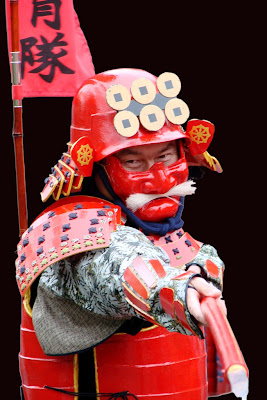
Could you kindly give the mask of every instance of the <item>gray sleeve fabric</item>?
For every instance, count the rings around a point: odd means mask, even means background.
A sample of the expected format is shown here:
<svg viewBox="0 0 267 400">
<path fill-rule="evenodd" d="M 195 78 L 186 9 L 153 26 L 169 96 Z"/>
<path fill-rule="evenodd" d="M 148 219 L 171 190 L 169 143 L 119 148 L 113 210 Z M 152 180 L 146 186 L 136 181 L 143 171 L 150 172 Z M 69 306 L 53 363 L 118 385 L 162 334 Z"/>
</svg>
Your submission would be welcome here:
<svg viewBox="0 0 267 400">
<path fill-rule="evenodd" d="M 79 256 L 74 256 L 63 260 L 47 268 L 43 273 L 40 279 L 39 285 L 46 288 L 55 295 L 70 299 L 80 306 L 91 312 L 98 314 L 112 317 L 125 316 L 136 316 L 135 312 L 124 299 L 123 289 L 121 283 L 123 274 L 125 270 L 130 264 L 133 259 L 140 255 L 145 256 L 149 259 L 156 258 L 165 264 L 169 264 L 168 256 L 160 248 L 153 246 L 149 240 L 141 232 L 129 227 L 119 226 L 116 232 L 111 233 L 111 243 L 108 248 L 100 249 L 84 253 Z"/>
<path fill-rule="evenodd" d="M 223 278 L 223 274 L 225 266 L 223 262 L 218 255 L 217 250 L 212 246 L 208 244 L 201 245 L 201 247 L 197 255 L 191 262 L 186 265 L 187 269 L 193 264 L 199 266 L 201 270 L 201 276 L 205 279 L 213 284 L 217 288 L 222 291 L 223 281 L 222 283 Z M 208 262 L 212 263 L 216 266 L 215 269 L 217 268 L 217 274 L 212 274 L 207 267 Z"/>
<path fill-rule="evenodd" d="M 157 285 L 149 290 L 149 297 L 147 301 L 150 307 L 149 314 L 155 322 L 173 332 L 178 332 L 188 335 L 195 334 L 203 338 L 201 330 L 196 322 L 187 309 L 186 298 L 187 288 L 190 281 L 196 274 L 190 274 L 184 279 L 174 279 L 183 273 L 192 263 L 201 266 L 203 279 L 209 278 L 205 270 L 205 264 L 208 259 L 215 263 L 222 270 L 224 266 L 214 247 L 203 244 L 194 260 L 182 269 L 172 267 L 168 256 L 162 248 L 154 246 L 144 234 L 133 228 L 119 225 L 117 230 L 111 233 L 111 242 L 109 247 L 90 251 L 64 259 L 47 268 L 42 274 L 40 278 L 37 298 L 33 310 L 33 320 L 39 341 L 45 342 L 52 332 L 56 332 L 57 320 L 60 321 L 60 340 L 54 338 L 58 344 L 62 342 L 62 337 L 66 336 L 62 314 L 65 307 L 65 315 L 69 314 L 69 336 L 79 337 L 78 330 L 72 330 L 71 326 L 84 324 L 87 328 L 87 335 L 83 334 L 82 343 L 86 335 L 88 337 L 87 344 L 94 345 L 98 335 L 94 335 L 98 325 L 102 325 L 103 340 L 111 334 L 128 319 L 134 317 L 145 318 L 133 305 L 128 303 L 122 284 L 127 284 L 124 277 L 125 271 L 137 257 L 141 257 L 148 267 L 151 259 L 160 261 L 166 273 L 162 278 L 157 277 Z M 184 308 L 184 313 L 190 328 L 189 330 L 175 318 L 164 311 L 160 298 L 160 291 L 164 288 L 168 288 L 174 291 L 174 299 L 180 302 Z M 77 308 L 81 310 L 82 318 L 78 324 L 76 320 Z M 63 354 L 68 349 L 68 338 Z M 52 345 L 53 352 L 57 346 Z M 151 273 L 156 273 L 151 267 Z M 57 312 L 56 307 L 62 311 Z"/>
</svg>

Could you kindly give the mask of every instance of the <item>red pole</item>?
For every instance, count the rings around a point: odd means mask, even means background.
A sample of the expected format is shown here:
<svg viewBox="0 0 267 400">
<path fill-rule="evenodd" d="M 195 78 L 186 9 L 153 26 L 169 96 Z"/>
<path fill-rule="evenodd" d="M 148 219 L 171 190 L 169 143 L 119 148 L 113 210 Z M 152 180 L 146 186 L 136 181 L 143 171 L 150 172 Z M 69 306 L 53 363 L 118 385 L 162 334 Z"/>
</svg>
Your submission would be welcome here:
<svg viewBox="0 0 267 400">
<path fill-rule="evenodd" d="M 209 297 L 205 297 L 201 303 L 201 308 L 210 329 L 225 373 L 231 385 L 232 392 L 238 397 L 241 397 L 245 400 L 248 392 L 248 376 L 249 374 L 248 369 L 236 339 L 227 319 L 216 299 Z"/>
<path fill-rule="evenodd" d="M 13 114 L 13 128 L 12 133 L 14 145 L 16 172 L 17 196 L 19 226 L 19 234 L 21 236 L 28 226 L 27 205 L 26 191 L 25 168 L 24 160 L 23 137 L 22 110 L 22 101 L 21 70 L 19 31 L 19 11 L 18 13 L 19 0 L 9 0 L 10 7 L 11 43 L 10 60 L 12 83 Z"/>
</svg>

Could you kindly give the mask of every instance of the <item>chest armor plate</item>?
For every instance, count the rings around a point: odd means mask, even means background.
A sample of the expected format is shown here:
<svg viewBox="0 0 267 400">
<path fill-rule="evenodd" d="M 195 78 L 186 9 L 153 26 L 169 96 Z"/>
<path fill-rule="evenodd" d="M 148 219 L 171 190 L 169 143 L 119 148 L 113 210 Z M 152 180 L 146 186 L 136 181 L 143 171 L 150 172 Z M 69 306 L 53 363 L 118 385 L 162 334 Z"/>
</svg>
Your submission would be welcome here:
<svg viewBox="0 0 267 400">
<path fill-rule="evenodd" d="M 165 399 L 176 400 L 206 400 L 208 395 L 206 369 L 206 353 L 204 341 L 195 336 L 189 336 L 178 333 L 169 332 L 164 328 L 155 326 L 145 329 L 134 336 L 123 334 L 116 334 L 95 348 L 96 383 L 98 392 L 116 392 L 126 390 L 132 393 L 140 399 L 159 400 Z M 170 258 L 173 268 L 181 268 L 195 257 L 200 247 L 200 243 L 194 240 L 190 235 L 179 229 L 163 237 L 149 236 L 149 238 L 155 245 L 163 248 Z"/>
</svg>

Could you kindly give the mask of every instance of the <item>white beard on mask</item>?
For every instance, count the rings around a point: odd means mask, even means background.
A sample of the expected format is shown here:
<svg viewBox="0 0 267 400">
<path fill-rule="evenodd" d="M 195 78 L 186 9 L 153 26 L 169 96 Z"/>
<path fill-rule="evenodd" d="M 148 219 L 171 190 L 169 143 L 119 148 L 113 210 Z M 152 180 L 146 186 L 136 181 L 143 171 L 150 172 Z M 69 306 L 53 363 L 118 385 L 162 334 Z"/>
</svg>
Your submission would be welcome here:
<svg viewBox="0 0 267 400">
<path fill-rule="evenodd" d="M 196 189 L 196 187 L 192 186 L 196 183 L 195 182 L 191 180 L 189 180 L 185 182 L 175 186 L 171 188 L 168 192 L 161 194 L 150 194 L 138 193 L 130 195 L 126 200 L 126 206 L 133 212 L 135 212 L 149 202 L 155 199 L 159 198 L 168 197 L 172 197 L 173 200 L 176 200 L 171 196 L 182 196 L 191 195 L 195 193 Z"/>
</svg>

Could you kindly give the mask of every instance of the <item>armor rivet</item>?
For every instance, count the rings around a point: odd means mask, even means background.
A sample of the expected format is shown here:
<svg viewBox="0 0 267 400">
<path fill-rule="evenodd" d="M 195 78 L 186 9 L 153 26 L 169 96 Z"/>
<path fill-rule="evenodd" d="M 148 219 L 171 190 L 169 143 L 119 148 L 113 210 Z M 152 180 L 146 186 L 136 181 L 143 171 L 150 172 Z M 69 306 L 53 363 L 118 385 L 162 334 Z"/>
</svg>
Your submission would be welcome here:
<svg viewBox="0 0 267 400">
<path fill-rule="evenodd" d="M 56 252 L 52 254 L 51 253 L 50 260 L 51 261 L 54 259 L 58 258 L 58 254 Z"/>
<path fill-rule="evenodd" d="M 89 246 L 93 246 L 93 241 L 89 240 L 85 241 L 84 245 L 85 247 Z"/>
<path fill-rule="evenodd" d="M 99 210 L 98 212 L 97 210 L 97 215 L 100 216 L 105 216 L 106 214 L 107 213 L 103 210 Z"/>
<path fill-rule="evenodd" d="M 69 248 L 65 247 L 67 248 L 65 248 L 61 251 L 62 255 L 63 255 L 70 252 Z"/>
<path fill-rule="evenodd" d="M 40 256 L 43 252 L 43 247 L 39 247 L 41 248 L 37 249 L 36 254 L 37 252 L 37 256 Z"/>
<path fill-rule="evenodd" d="M 65 241 L 64 242 L 69 240 L 69 238 L 67 234 L 62 236 L 61 237 L 61 241 Z"/>
<path fill-rule="evenodd" d="M 64 224 L 62 227 L 63 232 L 64 232 L 69 229 L 71 229 L 71 228 L 70 224 Z"/>
<path fill-rule="evenodd" d="M 31 225 L 28 229 L 27 233 L 30 233 L 33 229 L 33 227 Z"/>
<path fill-rule="evenodd" d="M 23 274 L 25 272 L 25 268 L 23 265 L 20 269 L 20 273 Z"/>
<path fill-rule="evenodd" d="M 74 208 L 75 210 L 79 209 L 83 209 L 83 205 L 81 204 L 76 204 Z"/>
<path fill-rule="evenodd" d="M 39 270 L 38 266 L 37 268 L 36 266 L 33 271 L 34 276 Z"/>
<path fill-rule="evenodd" d="M 40 236 L 38 239 L 38 245 L 39 245 L 45 241 L 45 236 Z"/>
<path fill-rule="evenodd" d="M 167 245 L 169 243 L 172 242 L 174 241 L 172 240 L 170 235 L 164 238 L 166 242 Z"/>
<path fill-rule="evenodd" d="M 81 245 L 79 243 L 75 243 L 77 244 L 74 244 L 72 249 L 74 250 L 81 249 Z"/>
<path fill-rule="evenodd" d="M 29 239 L 27 238 L 25 238 L 22 243 L 24 247 L 28 245 L 29 243 Z"/>
<path fill-rule="evenodd" d="M 43 231 L 44 231 L 50 228 L 50 222 L 48 222 L 44 224 L 43 227 Z"/>
<path fill-rule="evenodd" d="M 77 213 L 70 213 L 69 215 L 69 219 L 72 220 L 78 218 Z"/>
</svg>

